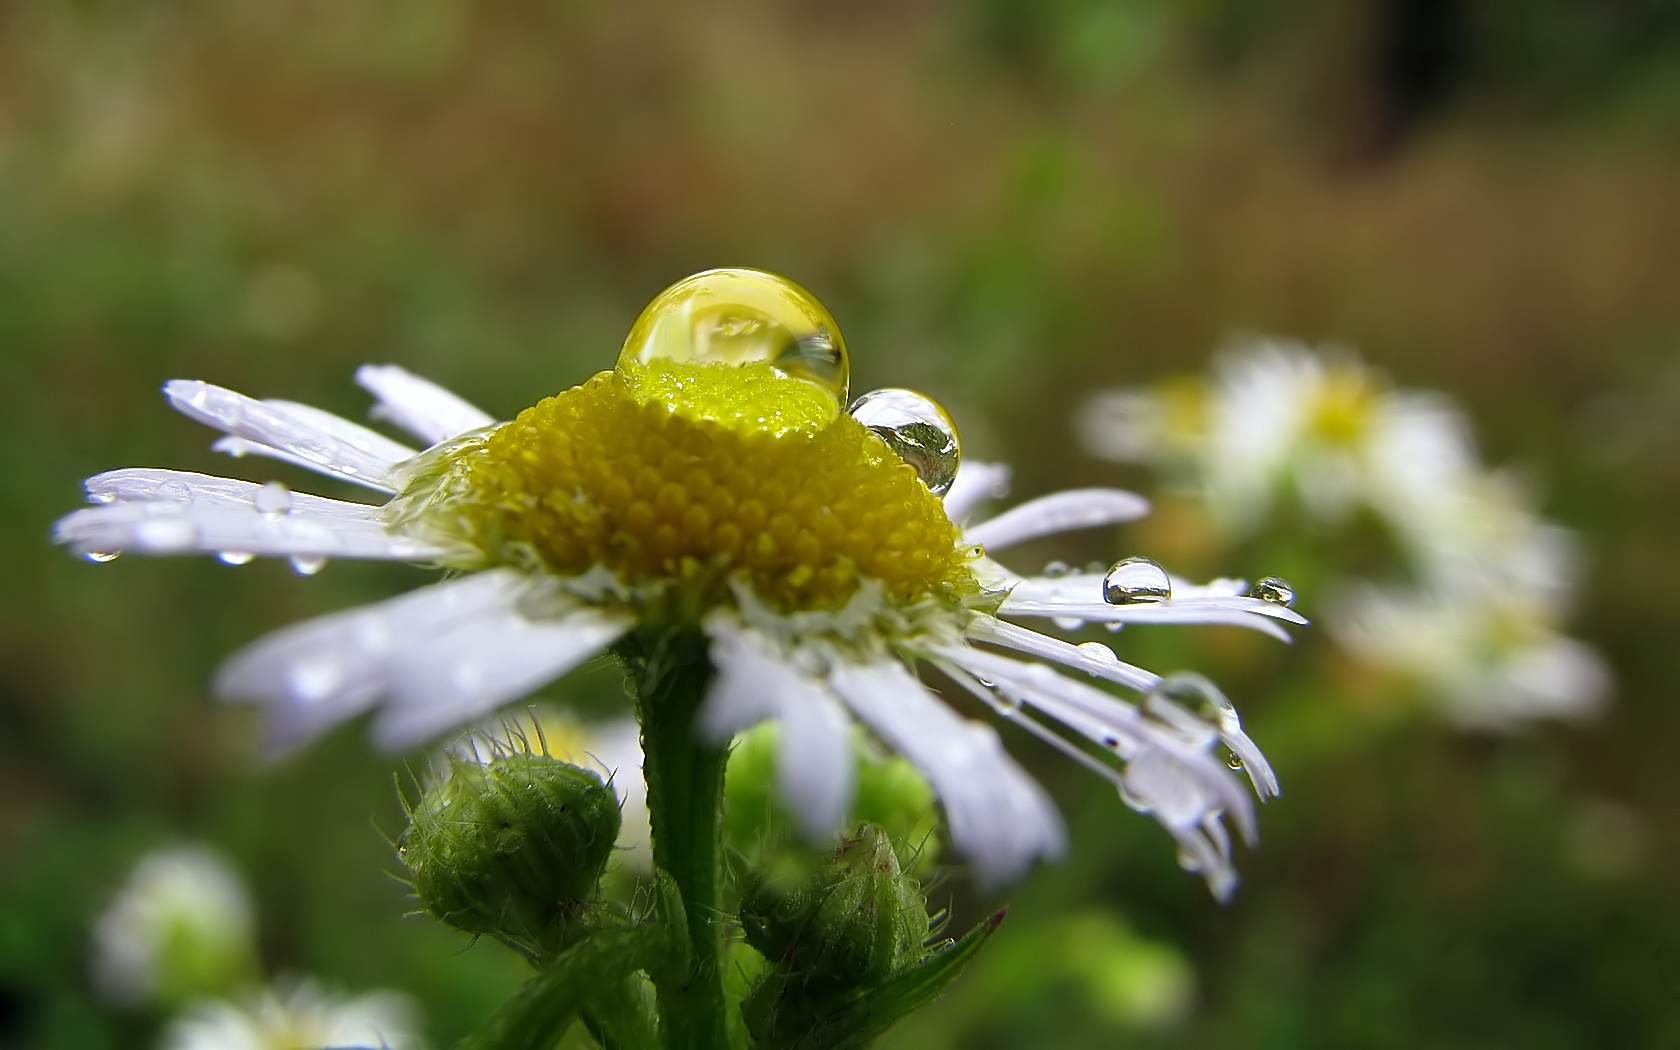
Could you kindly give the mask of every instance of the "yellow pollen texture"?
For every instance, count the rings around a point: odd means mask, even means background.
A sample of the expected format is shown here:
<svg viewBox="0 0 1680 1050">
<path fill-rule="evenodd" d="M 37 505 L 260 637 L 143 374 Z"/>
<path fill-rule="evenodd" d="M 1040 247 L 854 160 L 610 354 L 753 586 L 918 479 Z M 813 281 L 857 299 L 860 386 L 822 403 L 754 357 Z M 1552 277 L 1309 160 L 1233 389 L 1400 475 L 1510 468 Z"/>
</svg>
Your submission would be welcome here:
<svg viewBox="0 0 1680 1050">
<path fill-rule="evenodd" d="M 631 584 L 745 573 L 760 596 L 789 609 L 831 607 L 845 601 L 862 578 L 873 577 L 900 599 L 964 592 L 972 586 L 957 530 L 914 471 L 863 426 L 835 409 L 828 393 L 765 367 L 658 363 L 646 373 L 602 372 L 582 385 L 541 401 L 479 443 L 463 448 L 435 481 L 448 496 L 430 510 L 496 563 L 534 555 L 549 570 L 574 574 L 602 564 Z"/>
</svg>

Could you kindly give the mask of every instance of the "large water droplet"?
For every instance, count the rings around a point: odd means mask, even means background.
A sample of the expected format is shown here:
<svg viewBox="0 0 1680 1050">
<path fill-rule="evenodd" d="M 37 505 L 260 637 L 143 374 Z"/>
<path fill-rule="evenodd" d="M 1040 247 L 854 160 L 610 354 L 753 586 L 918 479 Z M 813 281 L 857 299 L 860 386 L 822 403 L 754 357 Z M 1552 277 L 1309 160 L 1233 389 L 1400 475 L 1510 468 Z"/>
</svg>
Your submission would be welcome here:
<svg viewBox="0 0 1680 1050">
<path fill-rule="evenodd" d="M 1256 581 L 1249 591 L 1251 597 L 1287 607 L 1292 605 L 1296 596 L 1293 587 L 1287 580 L 1277 576 L 1267 576 Z"/>
<path fill-rule="evenodd" d="M 86 551 L 82 556 L 89 562 L 102 564 L 111 562 L 117 559 L 119 555 L 117 552 L 106 552 Z"/>
<path fill-rule="evenodd" d="M 253 500 L 257 510 L 262 513 L 272 515 L 283 515 L 289 513 L 292 505 L 292 496 L 290 490 L 279 482 L 271 481 L 262 485 L 256 493 Z"/>
<path fill-rule="evenodd" d="M 848 413 L 883 439 L 889 447 L 914 468 L 923 482 L 934 495 L 943 495 L 950 489 L 955 479 L 960 459 L 960 445 L 955 425 L 943 408 L 930 398 L 915 391 L 898 388 L 883 388 L 863 394 L 848 408 Z"/>
<path fill-rule="evenodd" d="M 704 271 L 672 285 L 653 300 L 636 320 L 621 352 L 619 365 L 644 364 L 659 360 L 740 365 L 759 362 L 770 364 L 777 372 L 816 384 L 833 394 L 837 407 L 845 404 L 849 389 L 849 361 L 841 334 L 832 316 L 811 293 L 783 277 L 756 269 L 730 268 Z"/>
<path fill-rule="evenodd" d="M 229 565 L 238 566 L 247 564 L 254 559 L 254 554 L 250 552 L 228 550 L 219 552 L 217 556 L 220 561 Z"/>
<path fill-rule="evenodd" d="M 293 555 L 288 559 L 292 568 L 298 575 L 309 576 L 317 574 L 327 565 L 327 559 L 323 556 Z"/>
<path fill-rule="evenodd" d="M 1143 557 L 1131 557 L 1115 563 L 1104 576 L 1104 598 L 1109 604 L 1126 605 L 1157 602 L 1171 598 L 1171 583 L 1168 574 L 1156 561 Z"/>
</svg>

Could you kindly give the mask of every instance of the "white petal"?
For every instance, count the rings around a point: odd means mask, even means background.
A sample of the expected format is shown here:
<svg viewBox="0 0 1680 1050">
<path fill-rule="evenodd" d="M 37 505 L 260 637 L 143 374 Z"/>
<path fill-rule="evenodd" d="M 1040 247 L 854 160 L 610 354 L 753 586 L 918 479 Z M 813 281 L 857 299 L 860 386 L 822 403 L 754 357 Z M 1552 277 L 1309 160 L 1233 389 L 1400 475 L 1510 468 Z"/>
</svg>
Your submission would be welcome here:
<svg viewBox="0 0 1680 1050">
<path fill-rule="evenodd" d="M 267 487 L 250 481 L 158 468 L 128 468 L 105 472 L 88 479 L 84 484 L 90 501 L 99 504 L 126 502 L 159 502 L 261 509 L 259 497 Z M 345 520 L 376 521 L 380 506 L 331 499 L 281 488 L 284 513 Z"/>
<path fill-rule="evenodd" d="M 600 652 L 633 625 L 631 616 L 584 608 L 556 620 L 532 621 L 510 606 L 459 623 L 428 639 L 417 639 L 402 658 L 391 662 L 388 671 L 388 693 L 373 730 L 377 744 L 392 751 L 410 748 L 446 732 L 464 726 L 543 685 Z"/>
<path fill-rule="evenodd" d="M 1092 488 L 1059 492 L 1021 504 L 992 519 L 965 529 L 965 539 L 994 551 L 1045 535 L 1130 521 L 1146 516 L 1150 508 L 1148 501 L 1137 495 L 1123 490 Z"/>
<path fill-rule="evenodd" d="M 1001 741 L 990 727 L 961 718 L 925 689 L 900 663 L 892 662 L 867 665 L 840 664 L 830 674 L 830 683 L 861 720 L 925 773 L 946 810 L 954 846 L 972 861 L 983 880 L 996 883 L 1017 877 L 1037 858 L 1059 856 L 1065 845 L 1062 822 L 1044 791 L 1002 750 Z"/>
<path fill-rule="evenodd" d="M 1006 647 L 1060 663 L 1141 692 L 1149 690 L 1159 683 L 1160 676 L 1136 666 L 1120 661 L 1110 648 L 1099 642 L 1090 642 L 1077 645 L 988 616 L 978 615 L 971 620 L 965 632 L 972 639 Z"/>
<path fill-rule="evenodd" d="M 430 562 L 446 555 L 446 549 L 390 531 L 378 520 L 341 513 L 316 514 L 303 505 L 284 515 L 266 514 L 253 507 L 223 503 L 118 502 L 76 511 L 57 522 L 54 539 L 83 554 L 129 552 L 159 554 L 239 552 L 262 556 L 319 557 Z"/>
<path fill-rule="evenodd" d="M 383 484 L 391 466 L 403 459 L 389 454 L 394 443 L 347 420 L 312 409 L 301 412 L 290 402 L 262 402 L 201 381 L 171 380 L 163 388 L 170 403 L 181 413 L 233 436 L 268 447 L 319 472 L 373 485 Z M 334 422 L 323 425 L 322 417 L 330 417 Z"/>
<path fill-rule="evenodd" d="M 298 455 L 257 442 L 234 436 L 224 436 L 211 443 L 211 450 L 237 458 L 255 456 L 289 463 L 307 470 L 320 472 L 321 468 L 315 463 Z M 334 474 L 342 480 L 365 487 L 385 495 L 393 494 L 398 488 L 392 481 L 385 478 L 340 475 Z"/>
<path fill-rule="evenodd" d="M 1250 614 L 1304 626 L 1308 621 L 1291 607 L 1231 592 L 1239 581 L 1220 579 L 1202 587 L 1173 579 L 1172 598 L 1164 601 L 1117 605 L 1104 600 L 1104 576 L 1084 573 L 1058 577 L 1026 577 L 1016 584 L 1000 610 L 1004 613 L 1039 616 L 1065 616 L 1100 622 L 1198 622 L 1177 617 L 1183 611 Z M 1235 622 L 1215 619 L 1206 622 Z"/>
<path fill-rule="evenodd" d="M 430 586 L 381 603 L 317 618 L 277 631 L 247 647 L 224 664 L 216 678 L 216 690 L 223 698 L 264 703 L 271 708 L 270 735 L 277 749 L 292 746 L 368 708 L 386 691 L 392 662 L 457 623 L 510 607 L 520 593 L 521 577 L 509 570 L 494 570 Z"/>
<path fill-rule="evenodd" d="M 974 508 L 989 498 L 1001 498 L 1007 491 L 1012 470 L 1006 465 L 964 459 L 960 465 L 957 475 L 950 490 L 944 496 L 944 506 L 950 520 L 960 524 Z"/>
<path fill-rule="evenodd" d="M 723 618 L 713 618 L 706 626 L 712 638 L 711 655 L 719 674 L 699 714 L 700 731 L 719 743 L 765 718 L 775 718 L 781 727 L 777 769 L 779 789 L 813 840 L 828 835 L 837 827 L 851 803 L 855 788 L 855 765 L 849 733 L 849 720 L 827 691 L 763 649 L 747 633 Z"/>
<path fill-rule="evenodd" d="M 364 365 L 356 371 L 356 381 L 379 400 L 372 413 L 377 418 L 386 419 L 431 445 L 467 432 L 495 424 L 494 418 L 446 389 L 394 365 Z"/>
<path fill-rule="evenodd" d="M 419 705 L 412 726 L 436 725 L 442 716 L 430 703 L 446 696 L 462 700 L 459 724 L 469 723 L 488 708 L 483 699 L 518 677 L 536 686 L 534 666 L 546 660 L 554 675 L 603 647 L 629 624 L 588 609 L 562 619 L 535 624 L 519 615 L 515 606 L 530 584 L 511 570 L 493 570 L 427 587 L 379 604 L 315 619 L 274 633 L 234 656 L 218 674 L 216 689 L 224 698 L 262 703 L 270 709 L 270 739 L 275 750 L 289 749 L 380 702 Z M 505 651 L 493 637 L 498 631 L 542 651 L 536 656 Z M 474 669 L 496 658 L 511 661 L 507 670 L 481 671 L 476 694 L 469 688 Z M 415 681 L 415 675 L 433 674 L 439 681 Z M 393 734 L 410 727 L 400 718 Z M 548 630 L 532 633 L 524 628 L 540 626 Z"/>
<path fill-rule="evenodd" d="M 1178 762 L 1195 773 L 1211 795 L 1234 816 L 1246 840 L 1253 841 L 1257 834 L 1252 801 L 1226 766 L 1205 753 L 1215 734 L 1215 727 L 1196 719 L 1200 740 L 1191 740 L 1182 728 L 1149 721 L 1134 707 L 1088 684 L 1067 677 L 1042 664 L 1026 663 L 966 646 L 941 646 L 935 651 L 972 674 L 990 682 L 1096 742 L 1113 749 L 1129 762 L 1155 750 L 1172 754 Z"/>
<path fill-rule="evenodd" d="M 413 457 L 419 451 L 362 425 L 332 413 L 306 404 L 278 399 L 264 399 L 262 403 L 325 432 L 379 460 L 394 464 Z"/>
</svg>

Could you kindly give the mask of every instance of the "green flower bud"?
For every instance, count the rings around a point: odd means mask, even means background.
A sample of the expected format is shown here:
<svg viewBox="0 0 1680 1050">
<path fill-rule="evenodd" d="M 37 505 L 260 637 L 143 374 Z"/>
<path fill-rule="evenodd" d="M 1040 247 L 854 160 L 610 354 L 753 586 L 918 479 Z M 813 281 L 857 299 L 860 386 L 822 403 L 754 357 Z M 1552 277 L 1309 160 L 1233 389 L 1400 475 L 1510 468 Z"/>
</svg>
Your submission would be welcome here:
<svg viewBox="0 0 1680 1050">
<path fill-rule="evenodd" d="M 551 954 L 565 946 L 593 897 L 620 828 L 620 810 L 613 791 L 595 773 L 542 754 L 515 749 L 483 764 L 464 758 L 452 759 L 449 777 L 427 790 L 410 815 L 410 824 L 399 845 L 399 853 L 410 872 L 415 891 L 424 909 L 441 921 L 465 931 L 492 936 L 535 955 Z"/>
<path fill-rule="evenodd" d="M 918 884 L 904 875 L 889 837 L 879 827 L 866 824 L 855 837 L 841 844 L 812 876 L 805 878 L 771 877 L 762 879 L 744 902 L 741 915 L 746 941 L 789 974 L 798 974 L 806 985 L 859 990 L 880 983 L 903 966 L 923 958 L 930 931 L 929 916 Z"/>
</svg>

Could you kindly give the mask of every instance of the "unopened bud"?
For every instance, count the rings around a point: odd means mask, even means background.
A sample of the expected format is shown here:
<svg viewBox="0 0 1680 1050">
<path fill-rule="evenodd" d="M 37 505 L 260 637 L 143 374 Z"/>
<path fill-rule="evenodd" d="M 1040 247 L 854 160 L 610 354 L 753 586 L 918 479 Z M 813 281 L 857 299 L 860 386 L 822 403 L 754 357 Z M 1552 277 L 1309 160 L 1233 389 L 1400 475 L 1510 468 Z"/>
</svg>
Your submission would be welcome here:
<svg viewBox="0 0 1680 1050">
<path fill-rule="evenodd" d="M 437 919 L 464 931 L 489 935 L 539 954 L 558 950 L 595 892 L 620 828 L 620 811 L 613 791 L 594 773 L 543 754 L 514 750 L 483 765 L 467 759 L 452 761 L 449 777 L 425 791 L 398 846 L 422 906 Z"/>
<path fill-rule="evenodd" d="M 919 885 L 904 875 L 889 837 L 879 827 L 867 825 L 836 849 L 813 876 L 797 882 L 773 879 L 761 882 L 741 908 L 745 938 L 773 963 L 813 985 L 852 989 L 868 988 L 922 957 L 929 934 L 929 919 Z"/>
</svg>

